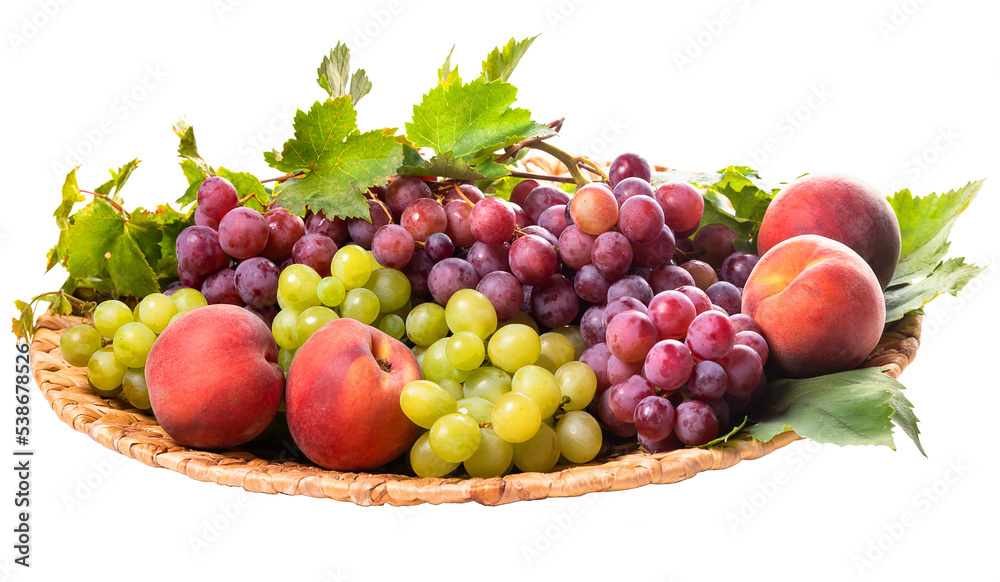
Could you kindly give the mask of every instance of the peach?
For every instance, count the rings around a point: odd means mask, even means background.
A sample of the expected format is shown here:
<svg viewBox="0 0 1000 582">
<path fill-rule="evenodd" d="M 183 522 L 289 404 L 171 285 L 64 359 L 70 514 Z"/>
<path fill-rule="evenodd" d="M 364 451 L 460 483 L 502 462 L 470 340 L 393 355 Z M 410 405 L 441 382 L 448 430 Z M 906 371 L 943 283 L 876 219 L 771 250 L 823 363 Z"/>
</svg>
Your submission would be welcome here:
<svg viewBox="0 0 1000 582">
<path fill-rule="evenodd" d="M 399 394 L 407 383 L 422 378 L 419 364 L 411 351 L 402 343 L 377 329 L 354 320 L 343 318 L 327 323 L 311 336 L 297 352 L 289 371 L 285 398 L 288 427 L 297 446 L 312 462 L 329 469 L 343 471 L 369 471 L 387 464 L 409 448 L 419 435 L 420 429 L 402 413 Z"/>
<path fill-rule="evenodd" d="M 278 348 L 268 326 L 257 316 L 241 307 L 218 304 L 201 307 L 183 315 L 171 323 L 155 341 L 147 359 L 145 372 L 152 409 L 162 428 L 179 444 L 195 448 L 220 449 L 240 445 L 259 435 L 277 413 L 284 389 L 284 376 L 277 362 Z"/>
<path fill-rule="evenodd" d="M 750 316 L 759 324 L 770 350 L 769 361 L 792 377 L 809 377 L 851 369 L 859 365 L 874 349 L 882 333 L 885 317 L 885 305 L 879 282 L 871 268 L 858 254 L 842 243 L 817 235 L 800 235 L 779 243 L 762 256 L 750 275 L 744 289 L 742 312 Z"/>
<path fill-rule="evenodd" d="M 873 269 L 883 291 L 889 285 L 899 260 L 901 241 L 898 221 L 886 198 L 868 184 L 846 176 L 817 174 L 807 176 L 795 181 L 776 196 L 770 204 L 764 216 L 757 240 L 758 254 L 762 255 L 780 242 L 801 234 L 816 234 L 839 241 L 858 253 Z"/>
</svg>

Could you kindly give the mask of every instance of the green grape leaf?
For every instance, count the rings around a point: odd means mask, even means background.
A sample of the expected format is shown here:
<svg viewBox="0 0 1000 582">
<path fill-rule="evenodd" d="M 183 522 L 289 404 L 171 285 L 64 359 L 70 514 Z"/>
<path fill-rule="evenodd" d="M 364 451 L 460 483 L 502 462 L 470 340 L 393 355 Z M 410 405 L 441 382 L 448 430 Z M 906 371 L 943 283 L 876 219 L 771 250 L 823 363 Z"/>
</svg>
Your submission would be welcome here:
<svg viewBox="0 0 1000 582">
<path fill-rule="evenodd" d="M 853 445 L 881 445 L 895 449 L 892 431 L 895 422 L 915 443 L 922 452 L 916 418 L 912 411 L 912 405 L 902 394 L 903 385 L 875 368 L 865 368 L 805 379 L 780 379 L 769 382 L 765 396 L 752 419 L 755 423 L 746 429 L 747 434 L 756 440 L 769 441 L 782 432 L 793 430 L 799 435 L 820 443 L 832 443 L 840 446 Z"/>
<path fill-rule="evenodd" d="M 350 75 L 350 58 L 349 49 L 345 43 L 338 43 L 329 56 L 325 56 L 318 70 L 318 84 L 333 98 L 345 96 L 350 96 L 352 103 L 356 105 L 359 100 L 371 90 L 372 84 L 363 68 Z"/>
<path fill-rule="evenodd" d="M 72 277 L 81 279 L 110 277 L 118 294 L 140 297 L 159 291 L 156 274 L 147 261 L 137 241 L 137 237 L 148 244 L 152 238 L 140 228 L 136 228 L 107 202 L 101 199 L 96 199 L 73 215 L 74 219 L 68 230 L 66 267 Z"/>
<path fill-rule="evenodd" d="M 481 77 L 465 84 L 438 85 L 425 94 L 420 104 L 413 107 L 413 120 L 405 125 L 407 138 L 417 147 L 428 147 L 439 155 L 450 151 L 454 159 L 470 163 L 527 138 L 554 135 L 551 127 L 531 121 L 529 110 L 510 107 L 516 100 L 517 89 L 512 85 L 501 81 L 488 82 Z"/>
<path fill-rule="evenodd" d="M 455 47 L 453 46 L 438 72 L 439 85 L 446 86 L 453 84 L 461 85 L 462 83 L 461 79 L 459 75 L 457 65 L 452 67 L 451 58 Z"/>
<path fill-rule="evenodd" d="M 921 308 L 937 296 L 944 293 L 955 295 L 967 284 L 985 269 L 981 267 L 964 263 L 964 258 L 959 257 L 947 260 L 937 265 L 930 274 L 915 282 L 889 287 L 884 293 L 886 305 L 886 322 L 894 321 L 903 317 L 907 312 Z"/>
<path fill-rule="evenodd" d="M 499 178 L 509 175 L 509 170 L 505 165 L 496 163 L 491 160 L 481 162 L 474 167 L 460 160 L 456 160 L 452 152 L 447 152 L 434 156 L 420 165 L 404 166 L 400 167 L 398 173 L 402 175 L 427 175 L 462 180 L 486 180 Z"/>
<path fill-rule="evenodd" d="M 180 139 L 178 150 L 178 155 L 183 158 L 190 160 L 194 163 L 196 168 L 206 177 L 213 174 L 213 170 L 202 157 L 198 150 L 193 128 L 182 119 L 174 125 L 174 132 Z"/>
<path fill-rule="evenodd" d="M 249 207 L 264 213 L 269 196 L 260 180 L 252 174 L 245 172 L 234 172 L 222 167 L 217 170 L 217 175 L 227 180 L 233 184 L 241 200 L 251 195 L 251 198 L 242 204 Z"/>
<path fill-rule="evenodd" d="M 487 81 L 500 81 L 507 82 L 520 60 L 537 37 L 536 36 L 517 41 L 513 38 L 502 48 L 496 47 L 482 63 L 482 73 Z"/>
<path fill-rule="evenodd" d="M 301 176 L 290 178 L 276 188 L 277 198 L 286 209 L 293 213 L 304 215 L 307 209 L 324 212 L 328 216 L 369 218 L 368 205 L 362 193 L 371 186 L 386 183 L 399 167 L 403 157 L 402 146 L 394 137 L 395 129 L 375 130 L 360 134 L 356 125 L 356 113 L 349 97 L 344 96 L 323 102 L 316 102 L 308 112 L 297 111 L 294 122 L 294 137 L 286 142 L 280 153 L 266 152 L 265 159 L 272 168 L 287 172 L 304 172 Z"/>
<path fill-rule="evenodd" d="M 19 300 L 15 300 L 15 308 L 18 312 L 18 317 L 12 318 L 12 332 L 17 339 L 24 341 L 30 341 L 33 329 L 34 316 L 33 309 L 30 303 Z"/>
<path fill-rule="evenodd" d="M 929 274 L 934 271 L 949 249 L 948 237 L 957 219 L 969 206 L 983 186 L 984 180 L 979 180 L 940 195 L 935 193 L 915 198 L 907 188 L 888 198 L 899 223 L 902 243 L 899 262 L 890 285 L 904 283 Z"/>
<path fill-rule="evenodd" d="M 93 191 L 100 194 L 107 195 L 116 203 L 121 204 L 122 200 L 120 195 L 120 191 L 140 162 L 138 159 L 134 159 L 116 170 L 109 170 L 112 176 L 112 179 L 98 187 Z"/>
<path fill-rule="evenodd" d="M 85 201 L 85 197 L 80 192 L 77 180 L 76 172 L 78 168 L 74 168 L 66 176 L 62 190 L 61 202 L 53 214 L 59 229 L 59 237 L 57 243 L 48 253 L 47 260 L 46 272 L 50 270 L 60 262 L 65 253 L 66 233 L 70 224 L 70 216 L 73 208 L 77 203 Z"/>
</svg>

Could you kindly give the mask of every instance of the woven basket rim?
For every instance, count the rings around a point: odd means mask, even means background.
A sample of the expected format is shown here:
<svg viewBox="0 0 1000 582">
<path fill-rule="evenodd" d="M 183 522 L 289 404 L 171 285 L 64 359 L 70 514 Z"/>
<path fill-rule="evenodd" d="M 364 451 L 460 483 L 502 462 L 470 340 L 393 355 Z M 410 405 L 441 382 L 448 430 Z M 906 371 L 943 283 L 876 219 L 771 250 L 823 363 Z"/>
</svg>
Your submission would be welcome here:
<svg viewBox="0 0 1000 582">
<path fill-rule="evenodd" d="M 195 450 L 176 444 L 150 416 L 131 407 L 122 398 L 106 399 L 93 393 L 86 379 L 86 369 L 69 366 L 58 349 L 61 332 L 82 318 L 47 314 L 40 316 L 30 348 L 32 371 L 41 392 L 62 421 L 110 449 L 148 465 L 173 470 L 196 480 L 243 488 L 251 492 L 278 493 L 334 499 L 364 505 L 403 505 L 477 502 L 484 505 L 500 505 L 522 500 L 577 496 L 592 492 L 632 489 L 645 485 L 679 482 L 704 471 L 727 469 L 742 461 L 760 458 L 801 438 L 792 431 L 784 432 L 767 442 L 738 438 L 709 449 L 686 449 L 654 454 L 632 452 L 597 462 L 567 467 L 548 473 L 515 473 L 495 478 L 420 478 L 391 473 L 356 473 L 332 471 L 301 462 L 262 458 L 244 449 L 222 452 Z M 861 367 L 881 367 L 887 375 L 896 378 L 915 357 L 919 344 L 922 316 L 912 313 L 888 326 L 878 346 Z"/>
</svg>

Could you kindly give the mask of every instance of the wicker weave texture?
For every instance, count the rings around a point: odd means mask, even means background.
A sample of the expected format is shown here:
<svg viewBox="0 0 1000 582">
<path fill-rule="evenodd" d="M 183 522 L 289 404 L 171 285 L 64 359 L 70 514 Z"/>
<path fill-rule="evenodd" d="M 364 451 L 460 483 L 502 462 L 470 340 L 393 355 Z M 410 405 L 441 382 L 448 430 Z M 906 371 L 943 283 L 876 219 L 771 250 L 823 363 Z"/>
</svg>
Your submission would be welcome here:
<svg viewBox="0 0 1000 582">
<path fill-rule="evenodd" d="M 650 484 L 681 482 L 703 471 L 725 469 L 742 461 L 759 458 L 801 438 L 789 431 L 766 443 L 738 439 L 713 449 L 686 449 L 656 454 L 610 450 L 589 464 L 569 467 L 549 473 L 518 473 L 489 479 L 469 478 L 424 479 L 395 474 L 346 473 L 326 470 L 313 465 L 286 460 L 281 452 L 265 459 L 247 450 L 215 452 L 188 449 L 175 443 L 149 415 L 130 407 L 122 398 L 104 399 L 90 390 L 85 369 L 68 365 L 58 348 L 61 331 L 82 321 L 75 317 L 44 315 L 39 319 L 30 351 L 35 381 L 59 418 L 74 429 L 86 434 L 104 446 L 151 466 L 170 469 L 196 480 L 243 488 L 252 492 L 301 495 L 347 501 L 362 505 L 404 505 L 476 502 L 485 505 L 499 505 L 521 500 L 577 496 L 592 492 L 630 489 Z M 887 374 L 896 378 L 915 357 L 919 343 L 921 316 L 910 315 L 891 325 L 864 366 L 883 366 Z"/>
</svg>

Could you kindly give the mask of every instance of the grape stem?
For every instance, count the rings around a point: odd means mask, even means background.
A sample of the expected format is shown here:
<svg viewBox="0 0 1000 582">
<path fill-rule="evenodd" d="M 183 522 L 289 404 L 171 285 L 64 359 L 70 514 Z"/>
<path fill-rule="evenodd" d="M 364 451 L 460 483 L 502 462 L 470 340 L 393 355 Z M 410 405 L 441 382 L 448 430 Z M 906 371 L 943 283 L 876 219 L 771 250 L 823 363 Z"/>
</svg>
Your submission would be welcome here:
<svg viewBox="0 0 1000 582">
<path fill-rule="evenodd" d="M 476 205 L 468 199 L 458 186 L 458 185 L 453 182 L 451 186 L 464 201 L 468 203 L 470 207 L 474 207 Z"/>
<path fill-rule="evenodd" d="M 271 182 L 283 182 L 289 179 L 297 176 L 301 174 L 301 172 L 291 172 L 279 177 L 262 180 L 259 181 L 263 184 Z"/>
<path fill-rule="evenodd" d="M 393 216 L 385 204 L 376 196 L 372 193 L 370 191 L 366 190 L 363 195 L 367 198 L 375 202 L 382 208 L 386 215 L 388 219 L 388 224 L 394 224 Z M 373 222 L 370 219 L 369 222 Z"/>
<path fill-rule="evenodd" d="M 573 156 L 560 149 L 545 142 L 540 141 L 528 147 L 547 153 L 561 162 L 566 166 L 575 183 L 580 186 L 590 183 L 591 181 L 582 174 L 578 165 L 581 159 Z"/>
<path fill-rule="evenodd" d="M 495 159 L 495 163 L 503 163 L 507 160 L 515 156 L 521 150 L 526 147 L 529 147 L 544 140 L 556 136 L 561 129 L 565 118 L 560 118 L 546 124 L 549 128 L 553 129 L 556 133 L 544 136 L 538 136 L 526 139 L 508 148 L 505 153 Z"/>
<path fill-rule="evenodd" d="M 513 177 L 557 182 L 564 183 L 577 183 L 574 179 L 570 177 L 539 174 L 530 173 L 526 172 L 510 171 L 509 175 Z"/>
<path fill-rule="evenodd" d="M 97 198 L 102 199 L 112 206 L 125 220 L 130 220 L 130 213 L 128 212 L 119 204 L 110 197 L 106 195 L 81 189 L 79 191 L 83 193 L 89 194 Z"/>
</svg>

